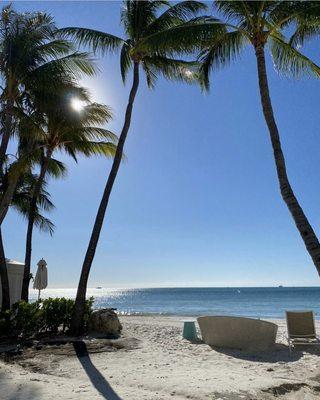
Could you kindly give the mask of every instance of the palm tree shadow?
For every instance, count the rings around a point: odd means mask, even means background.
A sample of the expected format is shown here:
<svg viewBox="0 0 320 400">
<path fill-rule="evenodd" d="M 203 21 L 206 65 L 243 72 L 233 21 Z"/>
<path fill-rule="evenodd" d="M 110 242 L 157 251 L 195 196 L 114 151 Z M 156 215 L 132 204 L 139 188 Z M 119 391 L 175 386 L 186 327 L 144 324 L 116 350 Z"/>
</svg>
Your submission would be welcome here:
<svg viewBox="0 0 320 400">
<path fill-rule="evenodd" d="M 122 400 L 114 390 L 105 378 L 94 365 L 91 360 L 85 342 L 81 340 L 77 341 L 74 341 L 73 344 L 74 349 L 79 361 L 90 380 L 92 384 L 99 393 L 107 400 Z"/>
</svg>

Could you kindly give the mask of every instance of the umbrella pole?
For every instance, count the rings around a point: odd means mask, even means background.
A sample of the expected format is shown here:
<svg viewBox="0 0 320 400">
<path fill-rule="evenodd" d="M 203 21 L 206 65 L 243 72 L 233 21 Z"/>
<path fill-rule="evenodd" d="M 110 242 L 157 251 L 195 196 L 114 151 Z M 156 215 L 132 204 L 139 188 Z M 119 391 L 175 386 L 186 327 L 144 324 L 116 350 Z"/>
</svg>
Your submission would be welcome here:
<svg viewBox="0 0 320 400">
<path fill-rule="evenodd" d="M 38 302 L 40 299 L 40 292 L 41 290 L 39 288 L 38 293 Z"/>
</svg>

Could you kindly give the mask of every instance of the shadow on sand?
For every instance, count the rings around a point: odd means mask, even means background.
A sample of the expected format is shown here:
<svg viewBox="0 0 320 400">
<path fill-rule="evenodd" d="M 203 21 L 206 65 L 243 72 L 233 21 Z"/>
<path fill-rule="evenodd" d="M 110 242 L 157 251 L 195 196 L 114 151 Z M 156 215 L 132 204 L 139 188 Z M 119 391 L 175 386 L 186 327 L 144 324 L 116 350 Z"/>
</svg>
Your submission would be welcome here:
<svg viewBox="0 0 320 400">
<path fill-rule="evenodd" d="M 271 363 L 284 362 L 289 363 L 294 362 L 300 359 L 304 354 L 300 351 L 294 351 L 290 354 L 288 346 L 281 344 L 276 344 L 275 347 L 269 350 L 261 352 L 248 352 L 240 350 L 234 349 L 227 349 L 212 347 L 212 349 L 220 353 L 236 358 L 249 361 L 258 362 Z"/>
<path fill-rule="evenodd" d="M 287 345 L 276 343 L 275 347 L 269 351 L 259 352 L 250 352 L 242 350 L 237 349 L 217 348 L 219 347 L 209 346 L 212 350 L 228 356 L 244 360 L 270 363 L 285 362 L 290 363 L 298 360 L 303 357 L 303 353 L 307 353 L 320 356 L 320 346 L 303 346 L 298 347 L 290 353 Z M 200 339 L 190 341 L 189 342 L 196 345 L 207 345 Z"/>
<path fill-rule="evenodd" d="M 77 357 L 92 384 L 99 393 L 107 400 L 122 400 L 118 395 L 113 389 L 105 378 L 94 365 L 91 360 L 88 352 L 87 347 L 84 341 L 79 340 L 73 342 L 73 346 Z"/>
</svg>

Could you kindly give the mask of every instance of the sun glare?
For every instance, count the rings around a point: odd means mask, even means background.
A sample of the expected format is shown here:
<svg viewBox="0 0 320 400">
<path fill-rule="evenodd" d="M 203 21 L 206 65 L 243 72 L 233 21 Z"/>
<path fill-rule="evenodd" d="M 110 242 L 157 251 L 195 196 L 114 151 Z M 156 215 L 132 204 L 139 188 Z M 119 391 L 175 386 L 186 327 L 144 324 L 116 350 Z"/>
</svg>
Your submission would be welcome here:
<svg viewBox="0 0 320 400">
<path fill-rule="evenodd" d="M 81 112 L 84 107 L 85 107 L 86 103 L 83 101 L 77 98 L 72 98 L 71 101 L 71 106 L 75 111 L 80 112 Z"/>
<path fill-rule="evenodd" d="M 194 72 L 191 70 L 188 69 L 184 70 L 185 77 L 188 79 L 189 79 L 193 78 Z"/>
</svg>

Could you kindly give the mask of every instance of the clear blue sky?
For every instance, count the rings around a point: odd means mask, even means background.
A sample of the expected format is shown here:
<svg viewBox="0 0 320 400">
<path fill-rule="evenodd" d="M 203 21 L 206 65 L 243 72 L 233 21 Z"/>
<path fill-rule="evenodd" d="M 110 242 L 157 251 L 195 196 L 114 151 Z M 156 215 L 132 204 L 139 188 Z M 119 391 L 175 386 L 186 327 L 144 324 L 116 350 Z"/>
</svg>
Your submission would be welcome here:
<svg viewBox="0 0 320 400">
<path fill-rule="evenodd" d="M 214 75 L 210 95 L 203 95 L 198 88 L 159 80 L 156 90 L 148 90 L 143 80 L 134 109 L 133 119 L 126 147 L 128 161 L 122 165 L 114 188 L 91 274 L 89 286 L 222 286 L 252 285 L 261 286 L 278 284 L 293 285 L 319 285 L 319 278 L 287 210 L 280 196 L 268 134 L 260 107 L 255 62 L 252 50 L 248 48 L 236 64 Z M 72 288 L 76 285 L 93 222 L 110 166 L 110 162 L 102 159 L 81 159 L 78 165 L 62 157 L 70 167 L 66 180 L 50 182 L 50 191 L 57 209 L 50 215 L 56 226 L 54 238 L 36 232 L 33 249 L 33 271 L 38 260 L 42 255 L 48 262 L 51 286 Z M 292 80 L 277 76 L 270 61 L 268 66 L 272 99 L 281 134 L 290 179 L 298 197 L 316 231 L 320 234 L 320 210 L 319 115 L 320 83 L 314 79 Z M 17 10 L 44 10 L 54 15 L 59 26 L 83 26 L 123 35 L 119 22 L 120 2 L 13 2 Z M 117 133 L 121 128 L 129 87 L 123 87 L 120 77 L 118 58 L 107 56 L 99 61 L 101 72 L 96 78 L 86 81 L 96 99 L 113 107 L 115 117 L 110 127 Z M 7 257 L 24 260 L 25 223 L 11 211 L 4 228 Z M 306 50 L 310 56 L 319 54 L 319 42 L 314 42 Z"/>
</svg>

